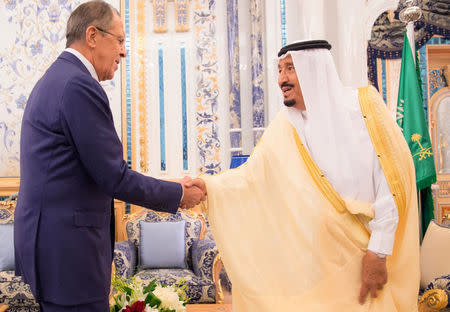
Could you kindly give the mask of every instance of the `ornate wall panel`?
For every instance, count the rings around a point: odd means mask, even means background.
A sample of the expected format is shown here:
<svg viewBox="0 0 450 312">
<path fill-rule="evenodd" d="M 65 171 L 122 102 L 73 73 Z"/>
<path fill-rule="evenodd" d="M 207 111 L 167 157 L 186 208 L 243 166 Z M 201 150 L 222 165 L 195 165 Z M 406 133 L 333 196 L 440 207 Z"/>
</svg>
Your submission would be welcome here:
<svg viewBox="0 0 450 312">
<path fill-rule="evenodd" d="M 216 33 L 216 27 L 215 0 L 194 0 L 194 11 L 195 9 L 194 22 L 195 28 L 197 64 L 196 68 L 197 72 L 196 82 L 197 122 L 198 140 L 197 145 L 199 150 L 200 160 L 200 166 L 199 171 L 206 173 L 216 173 L 221 171 L 219 154 L 220 146 L 217 123 L 218 118 L 217 111 L 217 97 L 219 92 L 219 88 L 217 84 L 217 68 Z"/>
<path fill-rule="evenodd" d="M 227 0 L 227 28 L 228 50 L 229 72 L 229 81 L 230 89 L 229 93 L 230 109 L 230 142 L 231 146 L 230 150 L 232 155 L 238 154 L 242 154 L 242 137 L 241 114 L 240 78 L 240 62 L 239 33 L 239 25 L 238 2 L 237 0 Z"/>
<path fill-rule="evenodd" d="M 84 1 L 76 0 L 59 1 L 55 0 L 31 0 L 27 1 L 4 1 L 0 3 L 0 24 L 6 37 L 0 49 L 0 166 L 0 177 L 17 177 L 19 173 L 19 144 L 22 115 L 29 95 L 34 85 L 51 63 L 55 60 L 65 47 L 65 31 L 67 19 L 74 8 Z M 103 84 L 110 98 L 111 104 L 115 108 L 114 115 L 116 122 L 116 129 L 120 132 L 120 75 L 116 75 L 116 79 Z M 120 9 L 120 1 L 110 1 L 116 8 Z"/>
<path fill-rule="evenodd" d="M 144 174 L 162 178 L 178 178 L 184 175 L 195 175 L 201 172 L 216 173 L 220 171 L 220 160 L 221 144 L 219 136 L 218 115 L 218 66 L 216 40 L 218 36 L 227 35 L 216 31 L 215 1 L 160 1 L 154 2 L 143 0 L 134 1 L 124 0 L 129 7 L 129 16 L 128 22 L 130 45 L 130 79 L 126 80 L 125 90 L 130 101 L 125 104 L 128 141 L 126 145 L 132 168 Z M 152 16 L 164 16 L 164 23 L 154 24 Z M 161 24 L 166 28 L 162 32 Z"/>
<path fill-rule="evenodd" d="M 264 78 L 263 55 L 263 41 L 262 37 L 263 31 L 263 9 L 261 0 L 250 0 L 250 31 L 251 53 L 252 81 L 252 93 L 253 115 L 253 142 L 255 146 L 263 134 L 265 127 L 264 90 Z"/>
</svg>

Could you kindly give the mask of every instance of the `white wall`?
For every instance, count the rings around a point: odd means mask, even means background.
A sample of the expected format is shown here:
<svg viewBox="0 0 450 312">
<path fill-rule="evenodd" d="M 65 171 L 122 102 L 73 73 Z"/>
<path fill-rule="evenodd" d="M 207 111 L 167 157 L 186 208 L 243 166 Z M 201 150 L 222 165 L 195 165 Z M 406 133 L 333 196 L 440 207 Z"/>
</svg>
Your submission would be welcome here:
<svg viewBox="0 0 450 312">
<path fill-rule="evenodd" d="M 398 4 L 398 0 L 313 0 L 286 0 L 287 44 L 298 40 L 317 39 L 324 39 L 330 42 L 332 46 L 332 53 L 341 79 L 345 85 L 356 87 L 368 85 L 367 72 L 367 42 L 370 38 L 372 26 L 378 16 L 386 10 L 395 9 Z M 281 32 L 280 1 L 266 0 L 266 51 L 268 55 L 266 66 L 268 75 L 268 104 L 269 119 L 273 118 L 281 106 L 281 98 L 276 87 L 276 81 L 270 74 L 274 67 L 273 63 L 277 53 L 281 46 Z"/>
</svg>

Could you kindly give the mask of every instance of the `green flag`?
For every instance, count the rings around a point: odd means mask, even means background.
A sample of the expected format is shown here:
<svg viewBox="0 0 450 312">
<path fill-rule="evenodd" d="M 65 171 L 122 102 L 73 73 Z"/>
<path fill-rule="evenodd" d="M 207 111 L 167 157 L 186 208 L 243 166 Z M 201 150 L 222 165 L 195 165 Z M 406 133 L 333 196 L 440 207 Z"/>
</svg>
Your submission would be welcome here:
<svg viewBox="0 0 450 312">
<path fill-rule="evenodd" d="M 397 110 L 397 123 L 402 128 L 403 134 L 407 142 L 412 154 L 415 167 L 417 190 L 421 192 L 422 226 L 424 234 L 429 222 L 434 216 L 434 208 L 430 185 L 436 182 L 436 173 L 432 147 L 424 112 L 420 78 L 415 65 L 411 48 L 405 30 L 399 87 Z"/>
</svg>

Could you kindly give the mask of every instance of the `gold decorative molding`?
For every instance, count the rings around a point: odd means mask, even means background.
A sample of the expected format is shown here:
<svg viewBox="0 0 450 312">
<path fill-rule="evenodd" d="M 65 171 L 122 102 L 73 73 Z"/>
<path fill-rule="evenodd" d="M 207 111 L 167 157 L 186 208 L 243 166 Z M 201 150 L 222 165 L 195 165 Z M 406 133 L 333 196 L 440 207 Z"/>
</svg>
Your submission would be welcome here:
<svg viewBox="0 0 450 312">
<path fill-rule="evenodd" d="M 448 297 L 445 291 L 446 290 L 438 289 L 430 289 L 423 294 L 419 302 L 419 312 L 425 312 L 438 311 L 443 309 L 447 306 L 448 302 Z"/>
<path fill-rule="evenodd" d="M 224 302 L 224 296 L 222 287 L 220 279 L 220 273 L 224 267 L 220 253 L 219 255 L 218 253 L 214 259 L 213 266 L 213 281 L 216 287 L 216 303 L 219 304 L 223 304 Z"/>
<path fill-rule="evenodd" d="M 138 0 L 137 7 L 137 39 L 138 71 L 138 99 L 139 121 L 139 144 L 140 166 L 140 171 L 147 174 L 148 170 L 147 135 L 147 101 L 146 78 L 146 71 L 145 48 L 146 44 L 145 21 L 145 0 Z"/>
<path fill-rule="evenodd" d="M 189 30 L 189 1 L 191 0 L 174 0 L 175 18 L 175 31 L 178 32 L 188 32 Z"/>
<path fill-rule="evenodd" d="M 448 87 L 450 84 L 450 64 L 447 65 L 443 66 L 442 71 L 443 69 L 443 74 L 446 80 L 447 84 Z"/>
<path fill-rule="evenodd" d="M 9 307 L 8 305 L 0 305 L 0 312 L 2 312 L 6 311 Z"/>
<path fill-rule="evenodd" d="M 8 200 L 4 201 L 0 201 L 0 209 L 4 209 L 8 210 L 11 214 L 12 215 L 14 215 L 15 207 L 16 209 L 17 201 L 15 200 Z"/>
<path fill-rule="evenodd" d="M 438 195 L 442 197 L 450 197 L 450 181 L 438 181 L 439 187 Z"/>
<path fill-rule="evenodd" d="M 157 33 L 163 33 L 167 32 L 167 0 L 153 0 L 153 14 L 154 32 Z"/>
<path fill-rule="evenodd" d="M 20 178 L 16 177 L 18 178 L 0 178 L 0 196 L 8 196 L 18 192 L 19 190 Z"/>
</svg>

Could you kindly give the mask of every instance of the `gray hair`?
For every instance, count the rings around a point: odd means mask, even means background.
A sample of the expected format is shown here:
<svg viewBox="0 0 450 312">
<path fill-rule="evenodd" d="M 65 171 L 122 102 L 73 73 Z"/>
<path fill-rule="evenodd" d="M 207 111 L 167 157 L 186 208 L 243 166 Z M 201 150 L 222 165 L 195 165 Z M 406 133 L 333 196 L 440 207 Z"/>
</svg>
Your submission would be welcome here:
<svg viewBox="0 0 450 312">
<path fill-rule="evenodd" d="M 114 13 L 120 16 L 119 12 L 109 4 L 101 0 L 94 0 L 82 4 L 73 11 L 68 19 L 66 31 L 66 48 L 73 44 L 75 42 L 84 39 L 87 28 L 92 25 L 108 31 Z"/>
</svg>

